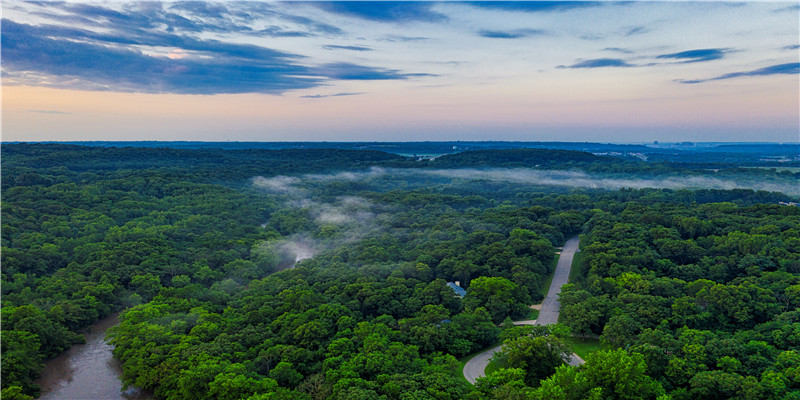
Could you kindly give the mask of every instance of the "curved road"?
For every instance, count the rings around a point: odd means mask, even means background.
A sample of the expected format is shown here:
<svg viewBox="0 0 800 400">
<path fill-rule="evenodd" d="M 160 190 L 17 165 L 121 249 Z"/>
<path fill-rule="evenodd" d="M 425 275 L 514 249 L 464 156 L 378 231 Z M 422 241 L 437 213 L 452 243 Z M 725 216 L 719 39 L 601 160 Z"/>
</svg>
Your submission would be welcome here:
<svg viewBox="0 0 800 400">
<path fill-rule="evenodd" d="M 578 249 L 579 241 L 579 237 L 575 236 L 567 240 L 564 246 L 557 264 L 551 284 L 535 324 L 540 325 L 554 324 L 558 321 L 560 306 L 558 298 L 561 288 L 568 280 L 574 255 Z M 466 363 L 463 370 L 463 374 L 470 383 L 475 384 L 477 378 L 485 376 L 484 371 L 494 353 L 499 352 L 502 346 L 496 346 L 476 355 Z M 570 361 L 570 365 L 578 365 L 583 363 L 583 360 L 574 353 Z"/>
</svg>

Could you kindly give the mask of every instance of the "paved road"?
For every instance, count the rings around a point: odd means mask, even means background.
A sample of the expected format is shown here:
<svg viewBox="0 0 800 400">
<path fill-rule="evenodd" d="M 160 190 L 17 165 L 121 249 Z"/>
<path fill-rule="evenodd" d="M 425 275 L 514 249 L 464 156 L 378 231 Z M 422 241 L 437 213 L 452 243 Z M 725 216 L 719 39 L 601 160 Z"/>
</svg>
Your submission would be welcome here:
<svg viewBox="0 0 800 400">
<path fill-rule="evenodd" d="M 568 239 L 563 247 L 550 287 L 544 300 L 541 309 L 537 318 L 537 325 L 546 325 L 558 323 L 560 304 L 558 298 L 562 286 L 568 282 L 569 276 L 574 255 L 578 248 L 579 240 L 578 236 Z"/>
<path fill-rule="evenodd" d="M 478 378 L 485 376 L 484 371 L 493 355 L 501 349 L 501 346 L 496 346 L 476 355 L 466 363 L 463 369 L 463 375 L 470 383 L 475 384 Z"/>
<path fill-rule="evenodd" d="M 560 306 L 558 298 L 561 288 L 568 280 L 574 254 L 578 250 L 579 239 L 577 236 L 567 240 L 562 251 L 546 298 L 543 303 L 537 320 L 515 322 L 515 324 L 523 324 L 528 325 L 534 323 L 537 325 L 555 324 L 558 320 Z M 501 349 L 501 346 L 496 346 L 476 355 L 466 363 L 463 369 L 463 374 L 470 383 L 475 384 L 477 378 L 485 376 L 484 371 L 492 356 Z M 580 365 L 584 361 L 574 353 L 569 363 L 571 365 Z"/>
</svg>

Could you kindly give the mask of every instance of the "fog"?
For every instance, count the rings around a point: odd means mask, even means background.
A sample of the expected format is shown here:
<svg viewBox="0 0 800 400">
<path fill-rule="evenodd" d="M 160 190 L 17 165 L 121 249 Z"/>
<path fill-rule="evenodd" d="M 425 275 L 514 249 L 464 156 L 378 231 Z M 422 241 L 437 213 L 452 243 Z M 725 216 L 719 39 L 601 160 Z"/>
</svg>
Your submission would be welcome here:
<svg viewBox="0 0 800 400">
<path fill-rule="evenodd" d="M 253 180 L 253 185 L 274 193 L 280 193 L 302 198 L 308 194 L 302 186 L 306 183 L 340 181 L 357 181 L 375 179 L 415 179 L 433 178 L 454 180 L 493 181 L 533 185 L 572 187 L 616 190 L 623 188 L 641 189 L 646 188 L 669 189 L 746 189 L 778 192 L 793 196 L 800 196 L 800 184 L 784 184 L 768 182 L 751 182 L 740 180 L 719 178 L 708 176 L 671 177 L 657 178 L 644 178 L 633 175 L 626 177 L 607 177 L 591 174 L 578 170 L 544 170 L 525 168 L 457 169 L 414 169 L 378 168 L 374 167 L 364 171 L 341 172 L 330 174 L 310 174 L 299 177 L 280 176 L 269 178 L 258 177 Z M 330 213 L 329 217 L 336 219 L 336 215 Z"/>
<path fill-rule="evenodd" d="M 524 185 L 569 187 L 616 190 L 621 188 L 702 189 L 750 189 L 784 193 L 793 196 L 800 196 L 800 185 L 782 184 L 767 182 L 744 182 L 707 176 L 648 178 L 638 177 L 634 175 L 606 177 L 591 174 L 578 170 L 543 170 L 526 168 L 454 169 L 404 169 L 375 167 L 365 170 L 295 176 L 256 177 L 252 179 L 252 186 L 281 197 L 287 209 L 303 209 L 315 226 L 311 231 L 296 233 L 283 239 L 264 242 L 259 248 L 280 258 L 279 269 L 293 268 L 295 264 L 320 252 L 360 240 L 381 230 L 381 225 L 375 222 L 387 205 L 376 204 L 365 198 L 351 195 L 334 197 L 317 195 L 328 184 L 339 182 L 351 182 L 362 181 L 381 185 L 385 188 L 409 186 L 418 187 L 437 183 L 456 183 L 460 181 L 488 181 Z"/>
<path fill-rule="evenodd" d="M 340 196 L 323 200 L 312 195 L 312 190 L 302 187 L 309 182 L 355 180 L 384 175 L 383 171 L 372 170 L 364 172 L 342 173 L 327 175 L 308 175 L 300 177 L 277 176 L 269 178 L 259 177 L 253 178 L 252 183 L 254 187 L 283 196 L 284 206 L 289 209 L 304 209 L 316 226 L 315 232 L 300 232 L 283 239 L 267 241 L 260 245 L 262 250 L 275 254 L 282 260 L 279 264 L 279 269 L 292 268 L 301 261 L 312 257 L 321 251 L 357 241 L 368 235 L 372 234 L 381 229 L 373 221 L 376 215 L 374 211 L 375 205 L 367 199 L 356 196 Z M 260 226 L 267 227 L 270 222 L 265 222 Z"/>
<path fill-rule="evenodd" d="M 521 168 L 514 169 L 455 169 L 419 170 L 419 174 L 457 179 L 501 181 L 524 184 L 562 186 L 616 190 L 623 188 L 641 189 L 646 188 L 671 189 L 747 189 L 779 192 L 795 196 L 800 195 L 800 187 L 794 187 L 773 183 L 754 183 L 738 182 L 734 180 L 709 177 L 693 176 L 680 178 L 676 177 L 656 178 L 606 178 L 590 175 L 582 171 L 540 170 Z"/>
</svg>

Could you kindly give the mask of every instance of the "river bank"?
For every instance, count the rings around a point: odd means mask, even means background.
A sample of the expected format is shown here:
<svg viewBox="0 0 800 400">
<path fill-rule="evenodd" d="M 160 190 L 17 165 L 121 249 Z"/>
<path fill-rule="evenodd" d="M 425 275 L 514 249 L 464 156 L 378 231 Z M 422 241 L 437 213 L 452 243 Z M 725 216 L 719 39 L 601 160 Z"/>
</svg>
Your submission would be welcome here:
<svg viewBox="0 0 800 400">
<path fill-rule="evenodd" d="M 150 394 L 136 388 L 130 388 L 123 392 L 120 379 L 122 372 L 120 363 L 112 355 L 113 346 L 106 343 L 104 338 L 107 329 L 118 323 L 119 313 L 115 313 L 97 322 L 82 332 L 86 340 L 85 344 L 75 345 L 60 355 L 46 362 L 41 376 L 37 381 L 41 388 L 41 394 L 39 398 L 45 400 L 59 400 L 68 399 L 81 400 L 85 399 L 124 400 L 147 400 L 152 398 Z"/>
</svg>

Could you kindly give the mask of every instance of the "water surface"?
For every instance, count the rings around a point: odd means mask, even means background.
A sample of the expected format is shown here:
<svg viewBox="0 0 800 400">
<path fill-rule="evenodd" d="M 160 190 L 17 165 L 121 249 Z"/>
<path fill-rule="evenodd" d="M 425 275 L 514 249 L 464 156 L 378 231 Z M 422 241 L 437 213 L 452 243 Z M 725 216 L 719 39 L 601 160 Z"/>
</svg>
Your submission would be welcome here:
<svg viewBox="0 0 800 400">
<path fill-rule="evenodd" d="M 105 342 L 104 338 L 106 330 L 118 323 L 118 314 L 113 314 L 108 317 L 99 321 L 83 332 L 86 343 L 73 346 L 68 350 L 55 358 L 46 362 L 41 378 L 36 381 L 41 387 L 41 394 L 40 399 L 55 400 L 138 400 L 152 399 L 150 394 L 136 388 L 130 388 L 123 392 L 120 377 L 122 372 L 119 361 L 112 357 L 112 351 L 113 347 Z"/>
</svg>

